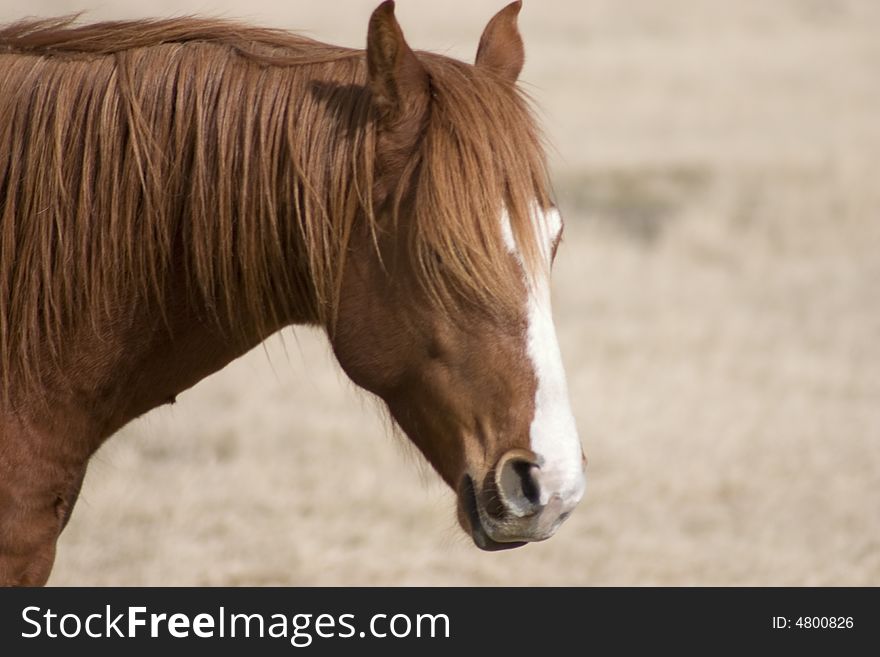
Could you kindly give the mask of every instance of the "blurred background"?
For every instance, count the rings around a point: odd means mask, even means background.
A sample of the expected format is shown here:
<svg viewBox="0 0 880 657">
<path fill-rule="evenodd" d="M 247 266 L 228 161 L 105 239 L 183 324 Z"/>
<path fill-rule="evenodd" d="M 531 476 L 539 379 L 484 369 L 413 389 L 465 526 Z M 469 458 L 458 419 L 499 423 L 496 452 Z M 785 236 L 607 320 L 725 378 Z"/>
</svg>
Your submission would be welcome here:
<svg viewBox="0 0 880 657">
<path fill-rule="evenodd" d="M 880 585 L 880 4 L 871 0 L 627 0 L 526 0 L 520 22 L 528 53 L 522 81 L 540 108 L 567 230 L 554 275 L 555 312 L 576 417 L 590 462 L 587 497 L 553 539 L 509 552 L 480 553 L 456 526 L 453 495 L 408 446 L 389 432 L 374 403 L 341 375 L 319 332 L 290 330 L 179 397 L 177 405 L 156 411 L 126 427 L 94 457 L 73 521 L 62 537 L 51 584 L 178 585 L 411 585 Z M 3 0 L 0 21 L 86 10 L 85 19 L 201 14 L 226 16 L 291 29 L 328 42 L 362 47 L 373 0 L 153 0 L 149 3 L 84 0 Z M 505 0 L 398 1 L 397 14 L 411 45 L 471 61 L 484 24 Z"/>
</svg>

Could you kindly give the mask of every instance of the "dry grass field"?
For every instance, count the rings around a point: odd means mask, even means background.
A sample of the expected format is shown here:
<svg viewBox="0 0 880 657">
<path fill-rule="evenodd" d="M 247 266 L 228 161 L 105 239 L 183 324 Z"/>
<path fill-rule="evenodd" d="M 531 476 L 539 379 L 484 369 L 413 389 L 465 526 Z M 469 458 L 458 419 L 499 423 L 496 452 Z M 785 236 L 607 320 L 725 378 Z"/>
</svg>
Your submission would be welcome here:
<svg viewBox="0 0 880 657">
<path fill-rule="evenodd" d="M 587 496 L 553 539 L 505 553 L 482 553 L 460 532 L 454 519 L 453 496 L 403 441 L 389 432 L 375 403 L 339 373 L 320 333 L 292 329 L 180 396 L 177 405 L 153 412 L 122 430 L 95 456 L 74 518 L 63 536 L 51 585 L 186 585 L 880 585 L 880 4 L 871 0 L 689 0 L 526 0 L 520 23 L 529 55 L 523 81 L 541 107 L 567 230 L 554 275 L 555 313 L 577 421 L 589 459 Z M 373 1 L 157 0 L 148 4 L 151 15 L 191 12 L 227 15 L 303 31 L 328 41 L 361 46 Z M 504 0 L 399 1 L 398 14 L 411 45 L 471 59 L 482 27 Z M 145 15 L 144 4 L 72 0 L 3 0 L 0 20 L 88 9 L 90 18 Z"/>
</svg>

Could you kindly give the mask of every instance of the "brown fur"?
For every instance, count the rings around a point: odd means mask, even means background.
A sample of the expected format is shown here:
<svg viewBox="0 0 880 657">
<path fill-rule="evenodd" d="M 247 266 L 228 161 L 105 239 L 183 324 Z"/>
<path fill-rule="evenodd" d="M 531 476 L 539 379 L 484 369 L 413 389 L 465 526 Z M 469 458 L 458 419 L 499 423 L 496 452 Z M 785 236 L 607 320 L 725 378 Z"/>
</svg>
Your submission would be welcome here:
<svg viewBox="0 0 880 657">
<path fill-rule="evenodd" d="M 0 538 L 0 583 L 40 584 L 49 576 L 56 541 L 76 500 L 88 460 L 103 440 L 133 418 L 162 404 L 289 323 L 322 323 L 342 366 L 355 382 L 383 397 L 392 415 L 450 485 L 457 488 L 464 476 L 481 479 L 507 450 L 527 445 L 536 382 L 524 356 L 523 273 L 502 242 L 498 219 L 504 204 L 528 264 L 537 252 L 530 214 L 532 203 L 549 203 L 543 154 L 526 99 L 498 70 L 409 50 L 393 16 L 393 3 L 384 3 L 373 16 L 368 33 L 368 55 L 274 31 L 214 20 L 180 19 L 74 26 L 70 19 L 20 23 L 0 29 Z M 499 61 L 521 59 L 521 52 L 492 48 Z"/>
<path fill-rule="evenodd" d="M 125 306 L 151 302 L 162 309 L 175 254 L 182 258 L 193 302 L 235 323 L 242 315 L 269 325 L 294 313 L 311 322 L 328 322 L 334 317 L 348 242 L 355 221 L 366 221 L 372 232 L 393 229 L 395 218 L 380 226 L 374 194 L 384 175 L 376 169 L 376 125 L 366 81 L 363 52 L 322 44 L 285 33 L 208 20 L 175 19 L 74 26 L 63 20 L 15 24 L 0 31 L 0 303 L 0 361 L 4 392 L 14 386 L 40 389 L 40 374 L 63 349 L 64 336 L 80 324 L 98 329 Z M 497 233 L 498 202 L 505 198 L 516 235 L 530 254 L 529 202 L 547 197 L 542 149 L 520 93 L 477 68 L 423 52 L 418 57 L 431 76 L 431 111 L 417 156 L 383 164 L 403 178 L 418 178 L 410 254 L 425 288 L 441 302 L 459 296 L 504 304 L 513 298 Z"/>
</svg>

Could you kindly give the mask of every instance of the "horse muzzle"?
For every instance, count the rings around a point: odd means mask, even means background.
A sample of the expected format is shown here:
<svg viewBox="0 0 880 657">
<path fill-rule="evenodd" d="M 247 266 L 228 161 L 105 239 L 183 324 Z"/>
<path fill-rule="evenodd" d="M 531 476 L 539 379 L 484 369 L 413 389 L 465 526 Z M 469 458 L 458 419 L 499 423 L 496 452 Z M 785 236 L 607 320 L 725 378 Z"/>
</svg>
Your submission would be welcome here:
<svg viewBox="0 0 880 657">
<path fill-rule="evenodd" d="M 546 466 L 541 457 L 528 450 L 514 449 L 504 454 L 482 480 L 482 484 L 478 490 L 473 477 L 465 474 L 460 483 L 458 493 L 458 513 L 460 525 L 470 534 L 478 548 L 489 551 L 508 549 L 550 538 L 570 514 L 583 496 L 585 485 L 584 469 L 587 459 L 582 458 L 580 466 L 574 473 Z"/>
</svg>

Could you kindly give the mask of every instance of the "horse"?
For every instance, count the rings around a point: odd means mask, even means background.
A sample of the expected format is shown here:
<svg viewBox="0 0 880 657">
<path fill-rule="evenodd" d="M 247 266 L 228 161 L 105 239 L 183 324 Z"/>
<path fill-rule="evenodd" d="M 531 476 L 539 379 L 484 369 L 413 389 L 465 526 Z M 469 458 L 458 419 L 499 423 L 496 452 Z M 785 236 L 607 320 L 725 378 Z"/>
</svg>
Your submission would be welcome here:
<svg viewBox="0 0 880 657">
<path fill-rule="evenodd" d="M 586 462 L 574 421 L 550 306 L 550 271 L 564 226 L 553 200 L 542 139 L 528 96 L 517 85 L 525 57 L 517 22 L 521 2 L 507 5 L 485 25 L 473 64 L 409 48 L 389 0 L 378 6 L 369 18 L 365 51 L 330 45 L 282 31 L 211 18 L 157 19 L 80 24 L 75 17 L 23 21 L 0 28 L 0 569 L 0 582 L 7 585 L 45 585 L 60 537 L 77 499 L 89 459 L 103 442 L 129 421 L 166 403 L 287 325 L 322 326 L 340 366 L 354 383 L 381 399 L 396 424 L 455 493 L 458 524 L 480 549 L 498 550 L 550 538 L 584 495 Z"/>
</svg>

